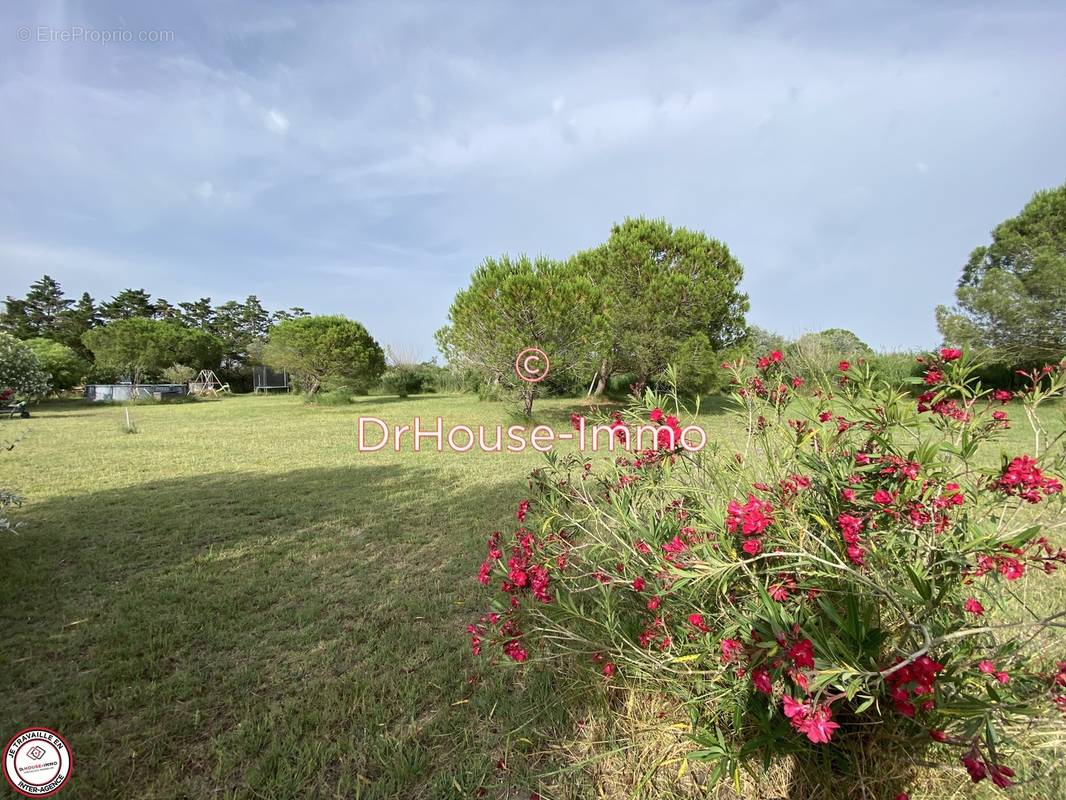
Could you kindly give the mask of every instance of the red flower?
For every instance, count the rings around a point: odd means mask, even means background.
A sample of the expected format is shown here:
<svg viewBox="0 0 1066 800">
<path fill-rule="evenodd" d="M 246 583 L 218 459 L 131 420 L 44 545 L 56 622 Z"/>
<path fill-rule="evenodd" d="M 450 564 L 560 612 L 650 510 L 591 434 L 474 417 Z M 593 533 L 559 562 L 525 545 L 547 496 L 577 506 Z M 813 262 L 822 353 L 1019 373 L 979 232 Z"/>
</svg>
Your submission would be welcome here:
<svg viewBox="0 0 1066 800">
<path fill-rule="evenodd" d="M 647 609 L 654 612 L 659 608 L 662 602 L 662 597 L 653 597 L 649 599 L 646 605 Z"/>
<path fill-rule="evenodd" d="M 940 357 L 944 362 L 948 362 L 956 360 L 962 357 L 963 353 L 962 350 L 953 348 L 942 348 L 940 351 Z"/>
<path fill-rule="evenodd" d="M 757 556 L 762 550 L 762 545 L 761 540 L 754 538 L 745 541 L 742 546 L 744 552 L 751 556 Z"/>
<path fill-rule="evenodd" d="M 519 504 L 516 514 L 516 518 L 520 523 L 524 522 L 530 505 L 530 500 L 522 500 Z"/>
<path fill-rule="evenodd" d="M 704 621 L 704 615 L 697 613 L 691 613 L 689 616 L 689 624 L 691 625 L 702 634 L 709 634 L 711 630 Z"/>
<path fill-rule="evenodd" d="M 771 678 L 768 670 L 764 667 L 758 667 L 751 672 L 751 680 L 756 690 L 767 695 L 772 695 L 773 691 Z"/>
<path fill-rule="evenodd" d="M 642 577 L 638 577 L 634 579 L 632 583 L 632 587 L 634 591 L 639 592 L 643 591 L 646 585 L 645 581 Z"/>
<path fill-rule="evenodd" d="M 1009 768 L 1003 765 L 996 764 L 990 768 L 990 776 L 993 783 L 1000 788 L 1007 788 L 1011 786 L 1012 782 L 1009 778 L 1013 777 L 1015 773 Z"/>
<path fill-rule="evenodd" d="M 829 742 L 833 732 L 839 728 L 838 724 L 831 721 L 831 713 L 828 706 L 820 706 L 813 709 L 806 703 L 799 702 L 786 693 L 782 699 L 784 712 L 794 729 L 806 735 L 812 743 L 825 743 Z"/>
<path fill-rule="evenodd" d="M 977 616 L 983 615 L 984 611 L 983 605 L 977 600 L 971 597 L 966 600 L 964 604 L 964 610 Z"/>
<path fill-rule="evenodd" d="M 743 653 L 743 645 L 740 641 L 733 639 L 723 639 L 720 644 L 723 663 L 728 663 L 737 660 Z"/>
<path fill-rule="evenodd" d="M 1022 577 L 1026 566 L 1014 558 L 1004 557 L 999 560 L 999 572 L 1009 581 L 1013 581 Z"/>
<path fill-rule="evenodd" d="M 842 514 L 838 516 L 837 521 L 844 539 L 847 544 L 853 544 L 857 543 L 860 533 L 863 527 L 863 523 L 862 519 L 846 514 Z"/>
<path fill-rule="evenodd" d="M 974 752 L 969 755 L 963 756 L 961 760 L 968 773 L 973 783 L 977 783 L 981 780 L 986 777 L 987 773 L 986 765 Z"/>
<path fill-rule="evenodd" d="M 665 554 L 664 558 L 668 561 L 672 561 L 675 557 L 683 552 L 687 549 L 687 544 L 675 535 L 671 541 L 664 544 L 662 548 Z"/>
<path fill-rule="evenodd" d="M 808 703 L 796 701 L 791 695 L 786 694 L 782 696 L 783 710 L 786 717 L 791 720 L 800 717 L 806 717 L 810 710 Z"/>
<path fill-rule="evenodd" d="M 940 743 L 944 743 L 948 741 L 948 735 L 945 731 L 937 729 L 932 729 L 929 733 L 930 737 L 935 741 Z"/>
<path fill-rule="evenodd" d="M 1061 482 L 1053 477 L 1045 476 L 1032 457 L 1023 454 L 1013 459 L 993 485 L 1009 496 L 1018 496 L 1030 503 L 1037 503 L 1045 496 L 1061 493 L 1063 489 Z"/>
<path fill-rule="evenodd" d="M 643 540 L 638 540 L 634 543 L 634 547 L 637 552 L 644 555 L 647 555 L 651 553 L 651 549 Z"/>
<path fill-rule="evenodd" d="M 834 731 L 841 726 L 831 720 L 831 712 L 829 706 L 819 706 L 804 720 L 796 727 L 801 732 L 805 733 L 812 743 L 828 743 Z"/>
<path fill-rule="evenodd" d="M 1002 403 L 1007 403 L 1012 399 L 1013 395 L 1011 391 L 1000 389 L 996 389 L 992 394 L 993 399 Z"/>
<path fill-rule="evenodd" d="M 872 500 L 879 505 L 889 505 L 893 503 L 895 499 L 894 495 L 883 489 L 878 489 L 874 494 Z"/>
<path fill-rule="evenodd" d="M 773 507 L 770 503 L 760 500 L 749 494 L 747 502 L 743 506 L 736 500 L 731 501 L 727 508 L 726 527 L 730 533 L 735 533 L 739 530 L 746 536 L 761 535 L 773 522 Z"/>
<path fill-rule="evenodd" d="M 603 665 L 602 672 L 605 678 L 609 679 L 613 677 L 616 673 L 617 669 L 615 665 L 611 662 L 608 662 Z"/>
<path fill-rule="evenodd" d="M 845 360 L 841 360 L 838 365 L 838 370 L 842 372 L 847 372 L 850 368 L 850 362 Z"/>
<path fill-rule="evenodd" d="M 979 670 L 984 673 L 988 674 L 992 674 L 997 670 L 993 662 L 989 660 L 982 660 L 978 665 Z"/>
<path fill-rule="evenodd" d="M 785 573 L 778 574 L 778 580 L 769 586 L 768 593 L 771 598 L 778 602 L 784 602 L 790 596 L 790 592 L 796 589 L 797 584 L 794 578 L 790 575 Z"/>
<path fill-rule="evenodd" d="M 503 651 L 516 662 L 520 663 L 525 661 L 528 656 L 527 651 L 521 646 L 517 640 L 511 640 L 504 644 Z"/>
<path fill-rule="evenodd" d="M 788 651 L 788 655 L 792 660 L 796 667 L 801 668 L 814 668 L 813 653 L 813 643 L 808 639 L 804 639 L 792 646 Z"/>
</svg>

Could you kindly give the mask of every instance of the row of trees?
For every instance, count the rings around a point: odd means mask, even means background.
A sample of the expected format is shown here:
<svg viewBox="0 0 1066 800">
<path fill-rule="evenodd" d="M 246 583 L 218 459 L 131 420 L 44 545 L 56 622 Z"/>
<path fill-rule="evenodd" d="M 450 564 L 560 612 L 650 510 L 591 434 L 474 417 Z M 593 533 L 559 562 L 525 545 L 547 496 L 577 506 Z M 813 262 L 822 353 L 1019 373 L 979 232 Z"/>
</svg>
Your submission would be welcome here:
<svg viewBox="0 0 1066 800">
<path fill-rule="evenodd" d="M 737 289 L 744 270 L 724 244 L 699 232 L 673 227 L 664 221 L 635 218 L 614 226 L 606 243 L 565 260 L 505 256 L 487 259 L 473 273 L 469 287 L 458 293 L 449 311 L 449 324 L 437 332 L 438 345 L 452 367 L 476 370 L 494 384 L 517 394 L 528 416 L 538 393 L 555 388 L 570 388 L 583 383 L 602 393 L 613 375 L 630 374 L 639 388 L 662 377 L 668 366 L 674 366 L 682 383 L 694 391 L 702 388 L 722 356 L 743 341 L 748 297 Z M 547 355 L 551 368 L 544 382 L 526 382 L 516 375 L 515 355 L 527 348 L 537 348 Z"/>
<path fill-rule="evenodd" d="M 242 302 L 230 301 L 215 306 L 209 297 L 175 305 L 162 298 L 155 299 L 143 289 L 125 289 L 107 301 L 98 304 L 87 291 L 76 300 L 66 297 L 59 282 L 48 274 L 33 283 L 23 298 L 8 297 L 0 314 L 0 330 L 28 343 L 52 377 L 51 387 L 58 391 L 69 389 L 91 374 L 93 378 L 104 381 L 126 376 L 136 382 L 175 363 L 223 370 L 226 379 L 237 384 L 248 383 L 249 367 L 261 362 L 260 353 L 271 329 L 281 322 L 308 317 L 308 312 L 298 307 L 270 313 L 254 294 Z"/>
<path fill-rule="evenodd" d="M 59 282 L 47 274 L 32 284 L 24 298 L 6 297 L 4 310 L 0 314 L 0 329 L 20 339 L 45 338 L 62 343 L 91 358 L 91 352 L 81 339 L 88 330 L 113 322 L 131 319 L 148 319 L 176 323 L 188 328 L 198 329 L 215 336 L 222 342 L 222 366 L 233 368 L 247 363 L 256 342 L 262 342 L 272 326 L 287 319 L 308 316 L 308 311 L 298 307 L 271 312 L 266 309 L 256 295 L 249 295 L 243 302 L 229 301 L 215 306 L 209 297 L 174 305 L 162 298 L 155 299 L 143 289 L 124 289 L 108 301 L 97 304 L 87 291 L 76 301 L 66 297 Z"/>
<path fill-rule="evenodd" d="M 452 367 L 471 370 L 492 384 L 517 394 L 527 415 L 539 391 L 573 391 L 583 382 L 601 394 L 615 375 L 626 374 L 638 390 L 664 377 L 668 364 L 682 390 L 692 392 L 708 389 L 721 377 L 720 362 L 739 352 L 788 350 L 793 362 L 813 375 L 845 359 L 874 359 L 885 378 L 902 381 L 914 374 L 912 353 L 878 354 L 849 331 L 834 328 L 791 341 L 745 325 L 748 298 L 737 289 L 743 270 L 724 244 L 701 233 L 670 226 L 665 221 L 636 218 L 614 226 L 606 243 L 562 261 L 545 258 L 511 257 L 489 258 L 473 272 L 469 286 L 457 294 L 449 312 L 449 324 L 437 333 L 438 345 Z M 954 307 L 937 307 L 936 316 L 945 344 L 975 350 L 986 366 L 981 377 L 988 383 L 1006 384 L 1014 380 L 1015 370 L 1066 358 L 1066 184 L 1036 194 L 1020 213 L 993 229 L 990 245 L 976 247 L 962 271 Z M 524 383 L 515 374 L 514 355 L 533 346 L 546 352 L 552 368 L 544 383 Z"/>
<path fill-rule="evenodd" d="M 796 364 L 830 368 L 837 359 L 874 357 L 871 349 L 848 330 L 831 329 L 790 342 L 745 325 L 748 297 L 737 289 L 744 270 L 724 244 L 701 233 L 667 225 L 666 221 L 635 218 L 614 226 L 606 243 L 563 260 L 506 256 L 488 259 L 474 271 L 469 286 L 457 294 L 436 341 L 455 372 L 471 372 L 495 388 L 516 393 L 528 415 L 538 392 L 590 389 L 602 394 L 614 376 L 624 375 L 638 390 L 664 377 L 667 370 L 684 391 L 706 391 L 721 375 L 719 363 L 745 350 L 788 349 Z M 86 292 L 76 301 L 66 298 L 58 281 L 45 274 L 22 298 L 8 297 L 0 317 L 0 330 L 26 342 L 60 391 L 74 385 L 91 370 L 109 370 L 137 381 L 172 364 L 221 368 L 235 384 L 251 364 L 263 363 L 292 372 L 312 396 L 330 379 L 360 390 L 379 379 L 384 369 L 384 352 L 360 324 L 337 317 L 311 317 L 302 308 L 268 312 L 255 296 L 214 306 L 209 297 L 173 305 L 140 289 L 127 289 L 100 305 Z M 1020 214 L 992 230 L 992 244 L 974 249 L 959 282 L 956 307 L 936 309 L 945 343 L 977 349 L 1008 378 L 1012 368 L 1061 360 L 1066 354 L 1066 184 L 1037 194 Z M 545 351 L 552 367 L 544 383 L 523 382 L 516 374 L 515 355 L 528 347 Z M 395 358 L 386 383 L 402 394 L 417 386 L 417 366 Z M 880 356 L 885 366 L 909 371 L 903 360 Z"/>
</svg>

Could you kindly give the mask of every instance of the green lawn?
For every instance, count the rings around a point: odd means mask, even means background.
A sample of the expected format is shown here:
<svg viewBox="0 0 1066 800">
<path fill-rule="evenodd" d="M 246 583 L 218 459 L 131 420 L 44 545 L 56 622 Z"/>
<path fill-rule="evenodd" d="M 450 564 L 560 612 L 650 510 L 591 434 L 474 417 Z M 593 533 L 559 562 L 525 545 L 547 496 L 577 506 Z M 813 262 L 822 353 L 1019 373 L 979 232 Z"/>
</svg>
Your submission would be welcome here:
<svg viewBox="0 0 1066 800">
<path fill-rule="evenodd" d="M 519 687 L 499 677 L 468 683 L 475 667 L 463 628 L 485 600 L 474 578 L 488 530 L 507 524 L 538 454 L 356 452 L 356 414 L 374 415 L 396 423 L 442 414 L 447 424 L 512 423 L 502 406 L 466 397 L 368 398 L 347 407 L 311 407 L 293 398 L 243 396 L 215 402 L 133 408 L 136 436 L 122 432 L 124 408 L 80 404 L 46 405 L 29 420 L 0 422 L 0 437 L 29 433 L 0 463 L 2 481 L 26 495 L 20 534 L 0 542 L 3 688 L 0 732 L 42 724 L 68 735 L 77 762 L 68 797 L 470 797 L 481 786 L 520 785 L 526 780 L 510 757 L 517 744 L 510 735 L 549 694 L 546 686 Z M 567 403 L 540 403 L 539 416 L 561 429 L 569 427 Z"/>
<path fill-rule="evenodd" d="M 355 419 L 361 413 L 408 425 L 414 415 L 470 425 L 513 424 L 502 406 L 463 396 L 364 398 L 347 407 L 309 407 L 295 398 L 243 396 L 212 402 L 134 407 L 137 435 L 122 432 L 124 408 L 73 403 L 45 405 L 29 420 L 0 421 L 0 439 L 29 431 L 12 452 L 0 455 L 0 482 L 24 493 L 20 533 L 0 541 L 3 697 L 0 736 L 33 724 L 54 728 L 69 738 L 76 772 L 63 797 L 216 798 L 472 798 L 482 786 L 490 797 L 528 797 L 540 771 L 561 766 L 543 753 L 555 736 L 571 736 L 589 698 L 561 698 L 545 675 L 496 674 L 472 660 L 463 626 L 484 607 L 485 597 L 474 580 L 487 532 L 509 524 L 538 454 L 356 452 Z M 718 403 L 708 405 L 701 421 L 714 439 L 740 434 Z M 574 401 L 538 402 L 540 420 L 566 430 Z M 580 781 L 578 773 L 549 783 Z M 1023 430 L 1012 434 L 1024 450 Z"/>
</svg>

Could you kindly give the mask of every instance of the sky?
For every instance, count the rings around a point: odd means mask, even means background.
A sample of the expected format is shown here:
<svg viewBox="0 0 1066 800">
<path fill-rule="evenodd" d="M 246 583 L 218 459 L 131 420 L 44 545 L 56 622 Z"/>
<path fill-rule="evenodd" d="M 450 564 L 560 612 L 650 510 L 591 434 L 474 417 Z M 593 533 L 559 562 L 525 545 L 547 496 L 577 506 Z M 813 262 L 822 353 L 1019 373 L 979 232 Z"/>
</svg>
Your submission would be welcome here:
<svg viewBox="0 0 1066 800">
<path fill-rule="evenodd" d="M 831 327 L 849 328 L 878 349 L 936 345 L 935 305 L 950 302 L 963 262 L 996 223 L 1018 212 L 1034 192 L 1066 181 L 1066 5 L 1061 3 L 647 2 L 443 2 L 335 3 L 268 0 L 185 0 L 173 3 L 7 0 L 0 13 L 0 295 L 20 295 L 44 272 L 58 279 L 69 294 L 108 298 L 125 287 L 141 287 L 174 303 L 208 296 L 219 302 L 255 294 L 270 308 L 293 306 L 360 319 L 379 341 L 429 358 L 452 297 L 484 258 L 510 252 L 562 258 L 606 240 L 612 223 L 640 214 L 699 230 L 725 242 L 744 267 L 751 322 L 790 336 Z"/>
</svg>

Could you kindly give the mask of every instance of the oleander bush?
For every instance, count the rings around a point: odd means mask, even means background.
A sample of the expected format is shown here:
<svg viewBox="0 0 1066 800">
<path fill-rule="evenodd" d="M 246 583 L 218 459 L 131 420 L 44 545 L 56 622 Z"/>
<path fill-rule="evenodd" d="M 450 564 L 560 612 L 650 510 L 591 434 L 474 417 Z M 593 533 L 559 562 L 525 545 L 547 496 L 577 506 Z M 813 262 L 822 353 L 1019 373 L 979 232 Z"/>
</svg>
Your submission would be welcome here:
<svg viewBox="0 0 1066 800">
<path fill-rule="evenodd" d="M 519 505 L 513 534 L 491 533 L 477 579 L 497 590 L 492 609 L 468 627 L 474 652 L 495 662 L 546 665 L 565 675 L 669 701 L 671 719 L 688 733 L 687 759 L 714 781 L 756 775 L 776 760 L 789 759 L 835 796 L 895 797 L 916 780 L 918 768 L 965 770 L 975 783 L 986 779 L 1000 787 L 1040 773 L 1060 758 L 1066 697 L 1066 654 L 1060 634 L 1066 612 L 1035 603 L 1066 558 L 1056 539 L 1063 525 L 1063 443 L 1045 434 L 1036 408 L 1061 396 L 1066 383 L 1063 364 L 1026 373 L 1020 420 L 1009 419 L 1010 391 L 982 389 L 973 365 L 959 350 L 945 349 L 920 359 L 919 396 L 880 380 L 869 364 L 840 362 L 834 375 L 813 386 L 796 376 L 780 352 L 730 365 L 736 408 L 747 428 L 739 447 L 710 444 L 698 452 L 681 440 L 682 421 L 661 411 L 677 398 L 649 393 L 612 419 L 618 446 L 613 458 L 595 464 L 578 456 L 554 457 L 532 476 L 533 495 Z M 1029 452 L 1001 452 L 1001 432 L 1011 424 L 1033 426 Z M 633 441 L 638 426 L 653 426 L 638 449 Z"/>
</svg>

